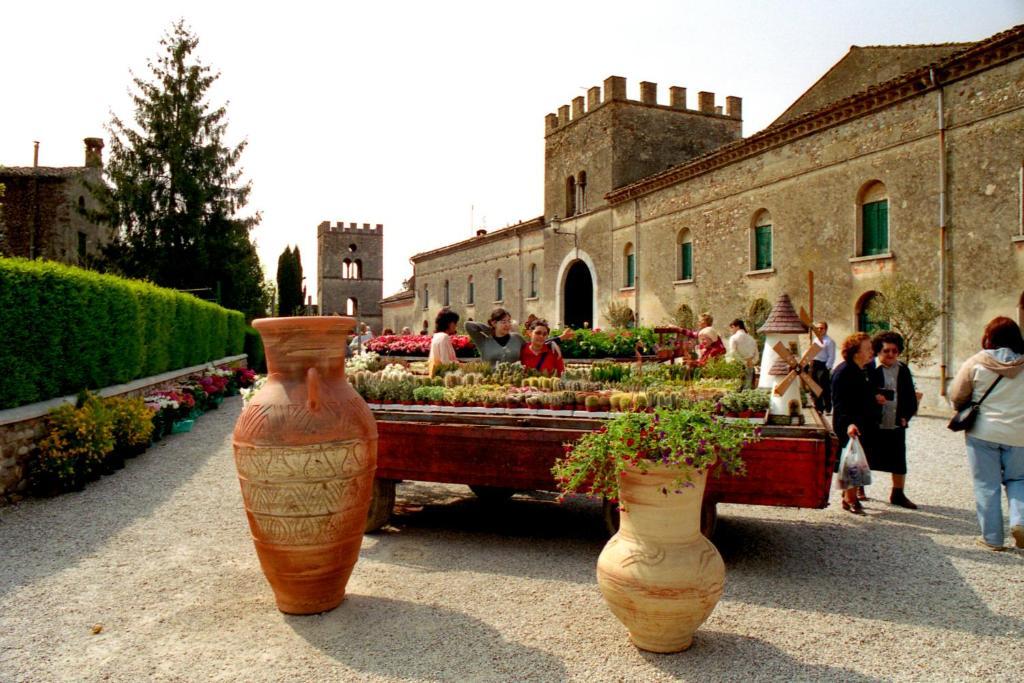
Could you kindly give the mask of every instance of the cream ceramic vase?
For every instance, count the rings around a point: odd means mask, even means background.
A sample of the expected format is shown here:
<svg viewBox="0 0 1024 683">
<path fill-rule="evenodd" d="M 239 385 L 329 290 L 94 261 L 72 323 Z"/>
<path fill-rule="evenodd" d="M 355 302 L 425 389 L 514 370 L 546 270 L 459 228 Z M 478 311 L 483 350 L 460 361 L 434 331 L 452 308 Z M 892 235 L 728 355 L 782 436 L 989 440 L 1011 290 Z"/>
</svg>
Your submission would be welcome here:
<svg viewBox="0 0 1024 683">
<path fill-rule="evenodd" d="M 694 633 L 712 612 L 723 591 L 725 567 L 717 548 L 700 533 L 701 507 L 707 472 L 693 473 L 693 485 L 676 494 L 672 483 L 679 469 L 652 466 L 645 475 L 631 468 L 620 474 L 620 495 L 623 505 L 619 530 L 604 547 L 597 564 L 598 584 L 611 611 L 626 627 L 635 646 L 643 650 L 661 653 L 677 652 L 689 648 Z"/>
<path fill-rule="evenodd" d="M 359 554 L 373 487 L 378 437 L 376 423 L 367 405 L 348 383 L 344 372 L 346 336 L 355 326 L 355 319 L 334 316 L 262 319 L 252 323 L 262 336 L 267 356 L 268 380 L 240 414 L 233 436 L 234 453 L 245 509 L 258 558 L 281 611 L 292 614 L 314 614 L 335 608 L 344 598 L 346 585 Z"/>
</svg>

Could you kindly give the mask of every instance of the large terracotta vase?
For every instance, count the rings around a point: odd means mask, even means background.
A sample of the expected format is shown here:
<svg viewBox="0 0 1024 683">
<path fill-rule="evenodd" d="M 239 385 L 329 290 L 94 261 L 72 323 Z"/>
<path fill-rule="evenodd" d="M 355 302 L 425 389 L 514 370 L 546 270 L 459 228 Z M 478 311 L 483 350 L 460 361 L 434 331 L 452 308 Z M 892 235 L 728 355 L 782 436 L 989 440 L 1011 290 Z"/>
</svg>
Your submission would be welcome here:
<svg viewBox="0 0 1024 683">
<path fill-rule="evenodd" d="M 607 543 L 598 560 L 597 575 L 599 586 L 612 612 L 628 629 L 632 642 L 640 649 L 662 653 L 676 652 L 689 648 L 694 633 L 712 612 L 722 593 L 724 582 L 724 564 L 716 548 L 700 532 L 701 507 L 707 471 L 693 472 L 693 487 L 683 487 L 677 494 L 672 483 L 679 474 L 678 468 L 652 467 L 644 474 L 630 468 L 620 474 L 620 496 L 623 503 L 619 530 Z"/>
<path fill-rule="evenodd" d="M 355 319 L 335 316 L 262 319 L 253 322 L 262 337 L 267 357 L 268 380 L 240 414 L 233 437 L 235 459 L 246 513 L 261 566 L 272 587 L 280 610 L 292 614 L 314 614 L 335 608 L 344 598 L 346 585 L 359 554 L 373 486 L 378 438 L 376 423 L 367 405 L 346 380 L 344 363 L 347 333 L 355 327 Z"/>
</svg>

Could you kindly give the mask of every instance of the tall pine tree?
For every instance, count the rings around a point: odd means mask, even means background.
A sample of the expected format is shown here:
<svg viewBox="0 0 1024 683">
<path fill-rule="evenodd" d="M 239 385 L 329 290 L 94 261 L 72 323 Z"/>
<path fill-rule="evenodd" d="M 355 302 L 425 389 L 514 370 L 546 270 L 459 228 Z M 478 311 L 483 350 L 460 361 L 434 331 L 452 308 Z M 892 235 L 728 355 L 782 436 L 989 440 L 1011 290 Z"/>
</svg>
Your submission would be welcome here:
<svg viewBox="0 0 1024 683">
<path fill-rule="evenodd" d="M 278 316 L 284 316 L 301 315 L 304 300 L 305 290 L 302 285 L 302 275 L 301 258 L 297 245 L 293 251 L 289 246 L 279 255 L 277 274 L 278 306 Z"/>
<path fill-rule="evenodd" d="M 134 123 L 130 125 L 114 114 L 107 129 L 111 137 L 111 155 L 105 171 L 109 187 L 94 188 L 104 208 L 95 216 L 116 228 L 115 237 L 104 253 L 107 268 L 177 289 L 205 290 L 211 297 L 219 294 L 222 305 L 244 311 L 249 318 L 265 314 L 267 304 L 262 271 L 249 231 L 261 220 L 258 213 L 242 217 L 238 214 L 247 204 L 252 184 L 242 181 L 242 170 L 238 165 L 246 142 L 231 147 L 224 140 L 227 126 L 225 106 L 212 108 L 205 96 L 219 76 L 194 56 L 199 41 L 180 20 L 161 40 L 162 53 L 148 64 L 151 80 L 133 76 Z"/>
</svg>

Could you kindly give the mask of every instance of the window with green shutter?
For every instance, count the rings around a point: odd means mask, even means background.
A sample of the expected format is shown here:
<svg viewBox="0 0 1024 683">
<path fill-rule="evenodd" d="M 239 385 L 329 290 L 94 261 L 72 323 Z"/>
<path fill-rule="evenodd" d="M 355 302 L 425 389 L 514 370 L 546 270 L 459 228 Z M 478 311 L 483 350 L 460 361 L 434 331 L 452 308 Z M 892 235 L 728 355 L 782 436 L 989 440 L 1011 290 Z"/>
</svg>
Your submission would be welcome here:
<svg viewBox="0 0 1024 683">
<path fill-rule="evenodd" d="M 772 268 L 772 225 L 762 225 L 755 227 L 755 270 L 764 270 Z"/>
<path fill-rule="evenodd" d="M 862 255 L 869 256 L 889 253 L 888 219 L 888 204 L 887 199 L 875 202 L 865 203 L 862 207 Z"/>
<path fill-rule="evenodd" d="M 692 250 L 692 242 L 688 242 L 680 245 L 680 280 L 689 280 L 693 279 Z"/>
<path fill-rule="evenodd" d="M 496 301 L 503 301 L 503 277 L 499 274 L 496 280 Z"/>
<path fill-rule="evenodd" d="M 626 276 L 625 287 L 635 287 L 635 253 L 630 253 L 626 255 Z"/>
</svg>

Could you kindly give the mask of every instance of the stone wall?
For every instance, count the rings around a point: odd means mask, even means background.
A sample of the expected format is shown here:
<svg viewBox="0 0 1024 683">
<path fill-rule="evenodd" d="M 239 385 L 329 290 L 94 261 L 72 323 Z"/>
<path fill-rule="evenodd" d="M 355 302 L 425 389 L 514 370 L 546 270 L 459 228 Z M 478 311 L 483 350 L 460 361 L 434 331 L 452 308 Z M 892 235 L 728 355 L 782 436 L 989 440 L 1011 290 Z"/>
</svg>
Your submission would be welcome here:
<svg viewBox="0 0 1024 683">
<path fill-rule="evenodd" d="M 507 306 L 519 320 L 531 311 L 558 325 L 562 319 L 565 273 L 573 260 L 585 261 L 596 283 L 595 327 L 603 325 L 607 304 L 619 300 L 637 311 L 641 325 L 671 321 L 681 303 L 696 311 L 710 310 L 721 330 L 733 317 L 746 317 L 754 300 L 774 301 L 779 292 L 788 292 L 797 306 L 809 308 L 808 271 L 814 271 L 814 316 L 830 321 L 832 337 L 839 339 L 856 329 L 859 305 L 891 272 L 908 276 L 940 304 L 940 162 L 945 158 L 947 246 L 946 288 L 947 338 L 931 363 L 914 369 L 931 402 L 938 402 L 943 369 L 947 378 L 977 349 L 982 328 L 994 315 L 1024 316 L 1024 166 L 1024 65 L 1019 38 L 981 56 L 950 64 L 938 77 L 946 82 L 937 90 L 926 70 L 887 91 L 854 97 L 835 107 L 784 124 L 617 191 L 574 216 L 563 218 L 565 174 L 587 166 L 588 186 L 613 185 L 621 169 L 614 141 L 628 140 L 647 155 L 658 134 L 646 139 L 642 130 L 659 124 L 646 118 L 649 105 L 612 101 L 584 113 L 581 100 L 547 117 L 545 199 L 547 214 L 521 245 L 515 233 L 443 247 L 414 258 L 418 298 L 425 283 L 433 294 L 446 277 L 462 292 L 467 275 L 485 279 L 474 310 L 455 308 L 478 319 L 495 269 L 521 274 L 533 262 L 542 263 L 543 275 L 538 300 Z M 881 183 L 888 202 L 889 253 L 862 256 L 861 205 L 870 185 Z M 770 269 L 754 271 L 753 229 L 763 211 L 773 228 L 773 263 Z M 693 243 L 693 279 L 679 280 L 679 236 L 685 229 Z M 636 255 L 636 287 L 625 288 L 625 252 L 629 244 Z M 943 152 L 939 121 L 940 97 L 945 129 Z M 720 119 L 694 117 L 690 126 Z"/>
<path fill-rule="evenodd" d="M 26 462 L 35 445 L 44 435 L 46 415 L 54 408 L 66 403 L 75 403 L 75 396 L 66 396 L 20 407 L 0 411 L 0 502 L 6 496 L 23 490 L 26 483 L 24 479 Z M 178 370 L 147 378 L 142 378 L 123 385 L 110 386 L 95 393 L 105 397 L 116 396 L 134 397 L 142 396 L 152 391 L 170 387 L 183 378 L 202 371 L 208 364 Z M 226 357 L 213 363 L 219 367 L 246 367 L 246 355 Z"/>
</svg>

